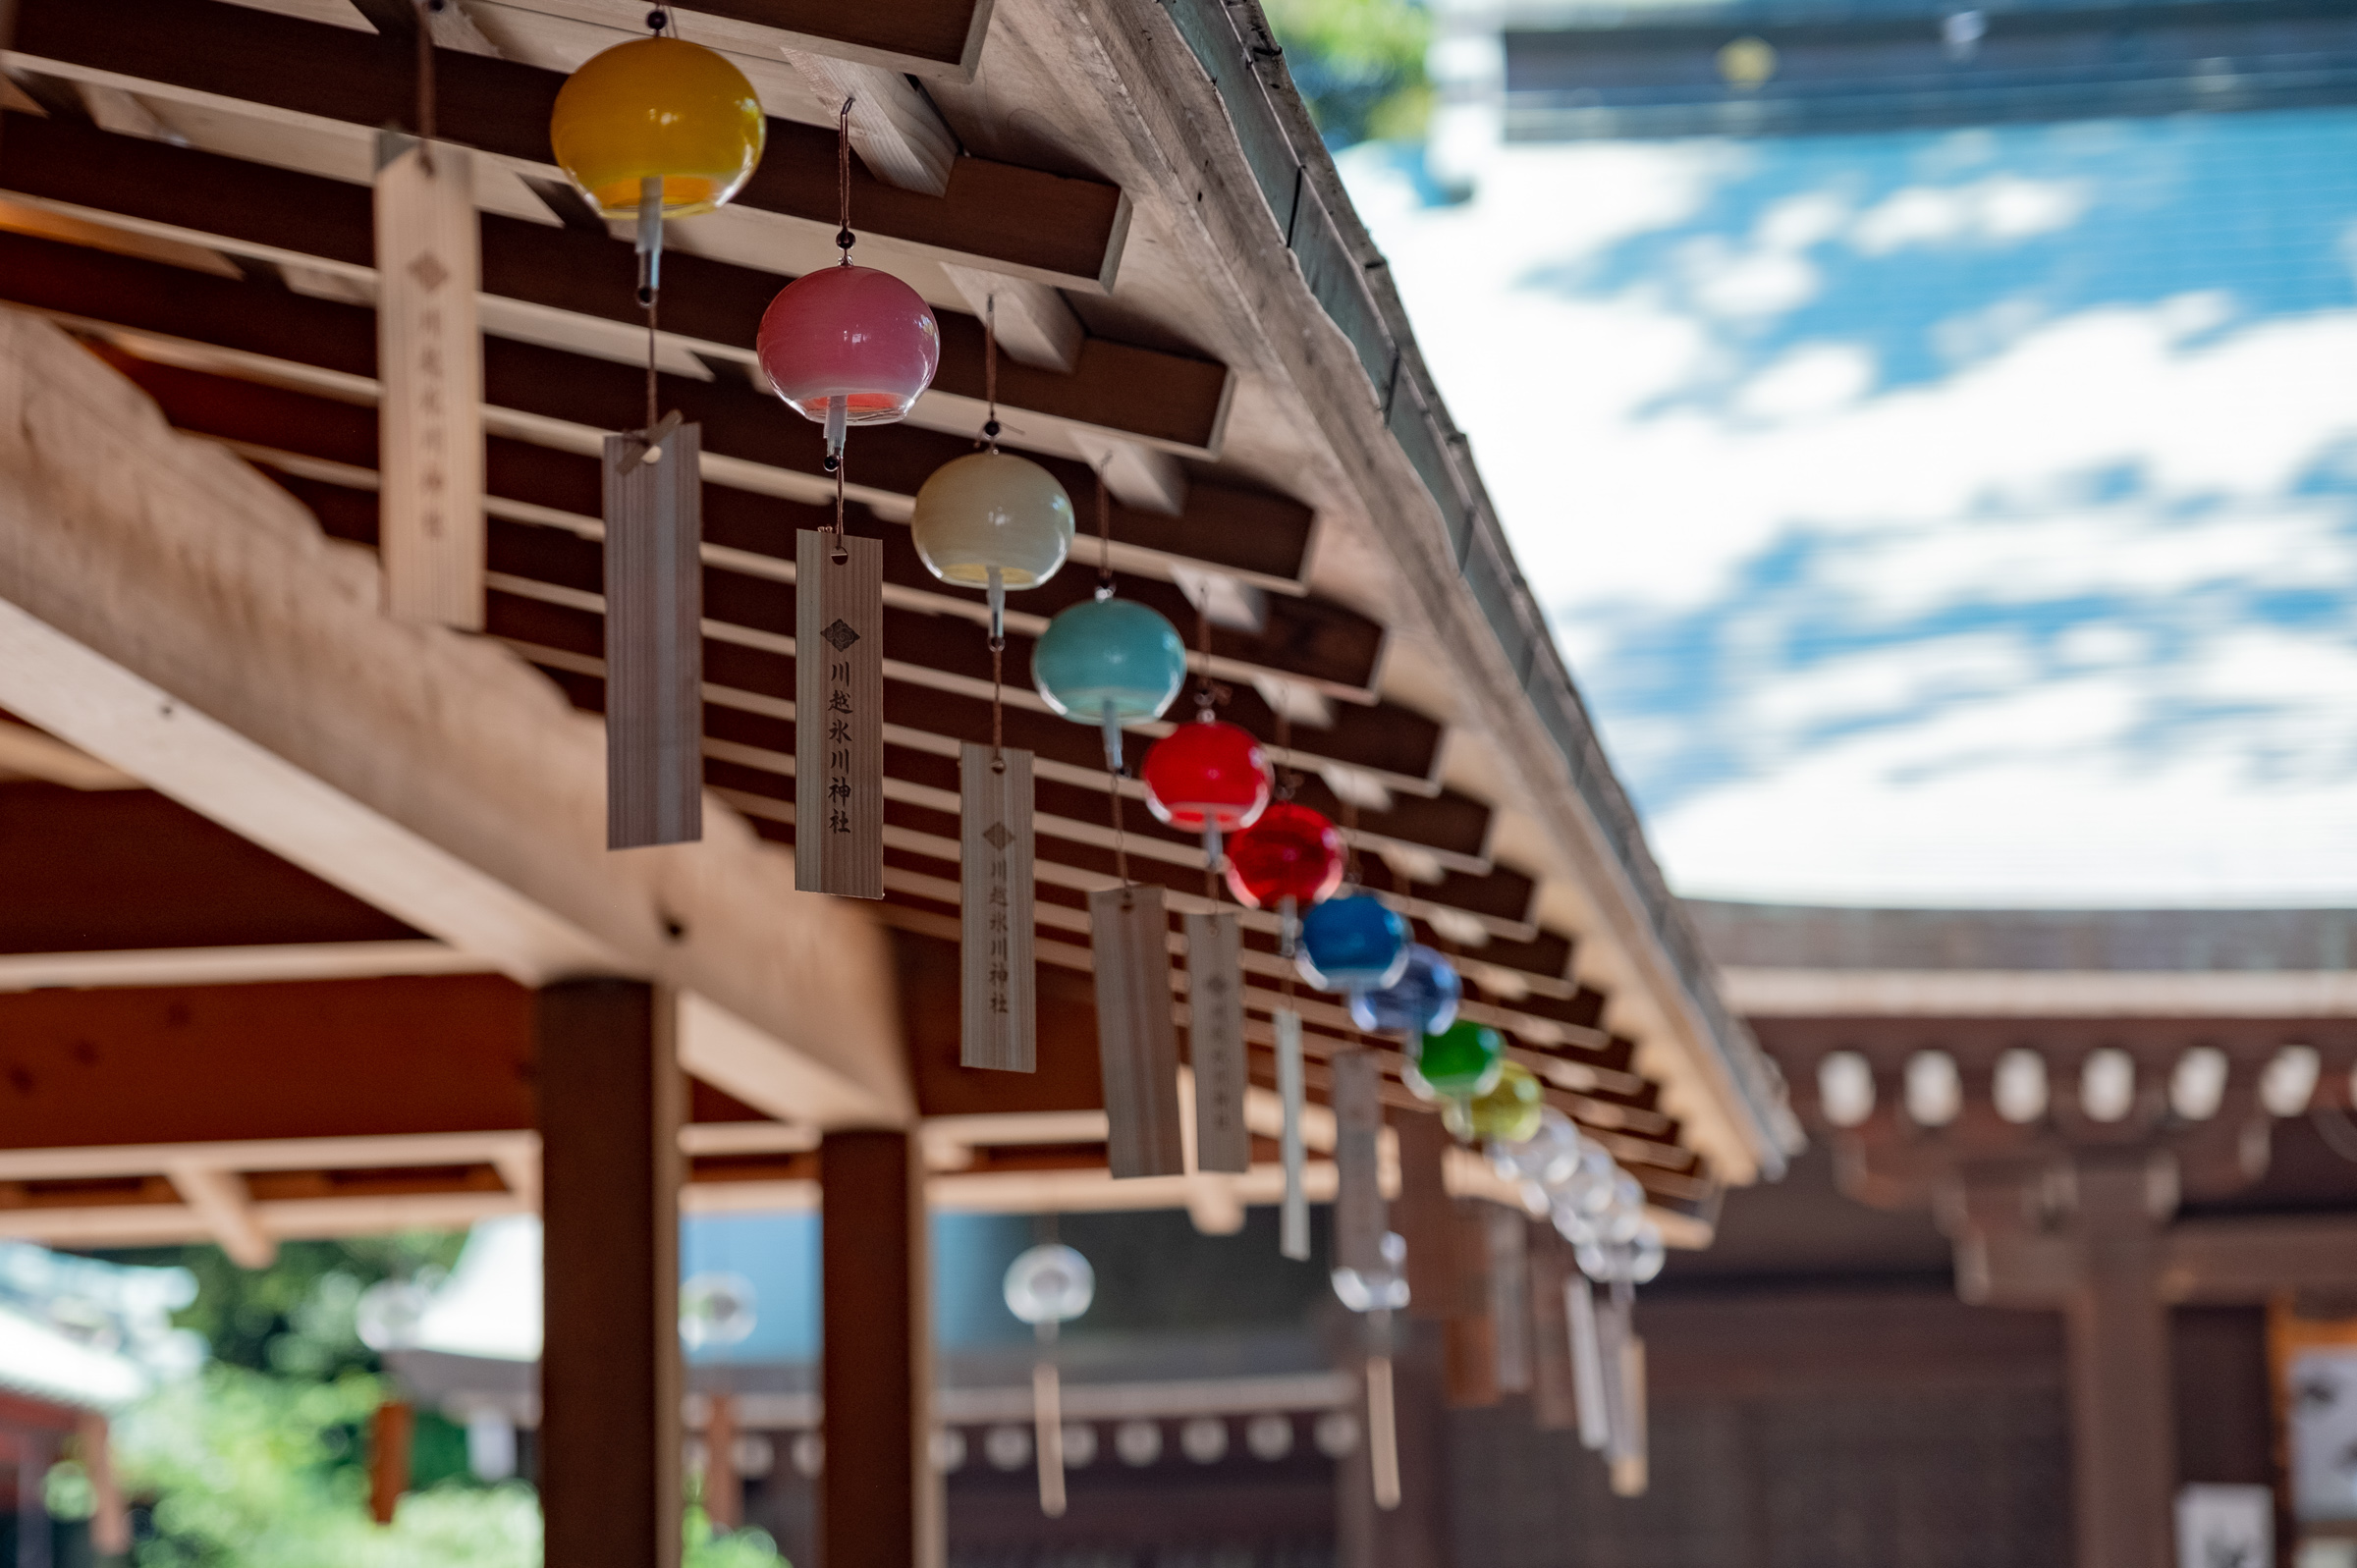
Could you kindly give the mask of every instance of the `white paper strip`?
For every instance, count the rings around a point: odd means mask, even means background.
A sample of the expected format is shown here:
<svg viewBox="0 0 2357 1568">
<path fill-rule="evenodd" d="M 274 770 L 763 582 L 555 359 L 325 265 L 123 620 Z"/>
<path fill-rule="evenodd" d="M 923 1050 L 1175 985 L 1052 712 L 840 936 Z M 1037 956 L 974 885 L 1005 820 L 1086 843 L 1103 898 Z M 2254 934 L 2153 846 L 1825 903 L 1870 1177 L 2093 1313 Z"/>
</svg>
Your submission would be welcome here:
<svg viewBox="0 0 2357 1568">
<path fill-rule="evenodd" d="M 1610 1441 L 1610 1422 L 1604 1375 L 1604 1359 L 1593 1290 L 1585 1275 L 1573 1271 L 1565 1280 L 1564 1293 L 1580 1439 L 1584 1447 L 1601 1452 Z"/>
<path fill-rule="evenodd" d="M 459 147 L 387 134 L 379 136 L 374 200 L 380 439 L 380 551 L 389 612 L 404 619 L 477 630 L 483 626 L 485 590 L 484 456 L 481 351 L 476 308 L 480 264 L 471 154 Z"/>
<path fill-rule="evenodd" d="M 1534 1379 L 1526 1243 L 1528 1221 L 1522 1211 L 1486 1203 L 1481 1209 L 1487 1229 L 1489 1315 L 1494 1325 L 1496 1380 L 1502 1393 L 1525 1393 L 1531 1389 Z"/>
<path fill-rule="evenodd" d="M 1397 1509 L 1401 1498 L 1393 1364 L 1388 1356 L 1379 1354 L 1369 1356 L 1366 1369 L 1369 1429 L 1369 1450 L 1373 1498 L 1379 1510 Z"/>
<path fill-rule="evenodd" d="M 1203 912 L 1184 916 L 1190 1023 L 1189 1044 L 1194 1085 L 1197 1169 L 1209 1172 L 1247 1173 L 1250 1167 L 1250 1134 L 1243 1117 L 1247 1081 L 1239 921 L 1233 912 Z"/>
<path fill-rule="evenodd" d="M 1305 1149 L 1302 1130 L 1302 1113 L 1305 1094 L 1300 1016 L 1288 1008 L 1274 1013 L 1278 1083 L 1282 1107 L 1281 1155 L 1284 1182 L 1280 1218 L 1280 1255 L 1299 1262 L 1311 1257 L 1309 1209 L 1305 1187 Z"/>
<path fill-rule="evenodd" d="M 1183 1143 L 1178 1095 L 1176 1034 L 1173 1018 L 1168 926 L 1162 888 L 1130 885 L 1089 894 L 1101 1071 L 1109 1125 L 1109 1162 L 1113 1179 L 1184 1174 Z"/>
<path fill-rule="evenodd" d="M 1339 1173 L 1335 1213 L 1334 1265 L 1371 1274 L 1384 1267 L 1381 1247 L 1388 1220 L 1380 1183 L 1380 1134 L 1383 1125 L 1379 1068 L 1372 1053 L 1355 1048 L 1338 1053 L 1333 1059 L 1331 1098 L 1337 1120 L 1336 1162 Z"/>
<path fill-rule="evenodd" d="M 1034 863 L 1032 753 L 1009 747 L 995 755 L 988 745 L 968 743 L 961 746 L 961 1002 L 960 1064 L 965 1067 L 1029 1073 L 1036 1069 L 1036 976 L 1034 960 Z"/>
</svg>

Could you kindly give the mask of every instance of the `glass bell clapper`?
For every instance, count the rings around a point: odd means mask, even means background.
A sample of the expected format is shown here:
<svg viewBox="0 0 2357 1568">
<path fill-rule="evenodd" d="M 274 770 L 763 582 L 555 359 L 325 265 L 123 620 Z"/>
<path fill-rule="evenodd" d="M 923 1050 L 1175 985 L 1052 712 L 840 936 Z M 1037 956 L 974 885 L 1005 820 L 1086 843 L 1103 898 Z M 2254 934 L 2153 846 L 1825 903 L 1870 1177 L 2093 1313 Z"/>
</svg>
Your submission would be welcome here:
<svg viewBox="0 0 2357 1568">
<path fill-rule="evenodd" d="M 1330 898 L 1312 908 L 1302 920 L 1297 964 L 1301 977 L 1316 989 L 1346 994 L 1383 988 L 1398 980 L 1410 958 L 1406 921 L 1376 897 L 1362 892 Z"/>
<path fill-rule="evenodd" d="M 1437 950 L 1423 945 L 1410 945 L 1406 966 L 1397 981 L 1380 989 L 1353 993 L 1348 1000 L 1352 1021 L 1363 1031 L 1418 1037 L 1448 1029 L 1454 1021 L 1462 993 L 1462 981 L 1451 962 Z"/>
<path fill-rule="evenodd" d="M 1093 1271 L 1084 1256 L 1067 1245 L 1049 1243 L 1030 1248 L 1012 1262 L 1003 1280 L 1004 1300 L 1015 1318 L 1032 1325 L 1043 1352 L 1033 1368 L 1035 1442 L 1042 1512 L 1049 1517 L 1061 1517 L 1066 1510 L 1059 1369 L 1045 1348 L 1053 1345 L 1060 1325 L 1086 1313 L 1093 1300 Z"/>
<path fill-rule="evenodd" d="M 1036 462 L 993 448 L 952 460 L 928 477 L 917 493 L 910 521 L 912 541 L 926 568 L 941 581 L 984 589 L 989 596 L 992 639 L 1003 640 L 1005 593 L 1036 587 L 1052 578 L 1068 559 L 1075 533 L 1075 511 L 1067 491 L 1049 471 Z"/>
<path fill-rule="evenodd" d="M 1208 868 L 1216 870 L 1222 860 L 1224 836 L 1250 827 L 1268 809 L 1275 783 L 1265 751 L 1248 731 L 1212 718 L 1207 708 L 1195 722 L 1182 724 L 1149 749 L 1139 770 L 1149 807 L 1162 822 L 1182 831 L 1201 835 Z"/>
<path fill-rule="evenodd" d="M 1397 1232 L 1386 1232 L 1380 1244 L 1381 1264 L 1375 1271 L 1336 1268 L 1329 1278 L 1340 1302 L 1364 1321 L 1367 1343 L 1366 1379 L 1368 1410 L 1368 1442 L 1374 1501 L 1383 1510 L 1395 1509 L 1401 1498 L 1391 1346 L 1393 1313 L 1408 1306 L 1410 1298 L 1405 1269 L 1406 1241 Z"/>
<path fill-rule="evenodd" d="M 1122 727 L 1160 719 L 1179 693 L 1186 678 L 1186 649 L 1176 628 L 1155 610 L 1100 592 L 1099 597 L 1067 608 L 1056 616 L 1033 647 L 1034 687 L 1053 712 L 1073 722 L 1099 725 L 1102 730 L 1108 771 L 1118 774 L 1122 766 Z"/>
</svg>

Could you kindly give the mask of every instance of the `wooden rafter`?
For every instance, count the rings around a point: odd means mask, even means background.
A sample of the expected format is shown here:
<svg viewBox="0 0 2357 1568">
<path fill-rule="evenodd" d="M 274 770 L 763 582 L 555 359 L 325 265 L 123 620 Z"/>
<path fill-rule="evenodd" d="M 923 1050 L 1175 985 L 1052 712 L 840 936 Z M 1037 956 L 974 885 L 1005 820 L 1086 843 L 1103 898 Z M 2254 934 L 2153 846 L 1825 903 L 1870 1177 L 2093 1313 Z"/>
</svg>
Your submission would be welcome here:
<svg viewBox="0 0 2357 1568">
<path fill-rule="evenodd" d="M 113 0 L 101 10 L 71 0 L 21 0 L 8 62 L 25 69 L 208 101 L 249 104 L 271 113 L 364 130 L 409 123 L 413 116 L 415 52 L 409 42 L 211 0 Z M 894 189 L 854 165 L 852 210 L 862 231 L 949 260 L 1093 293 L 1111 289 L 1129 219 L 1127 200 L 1117 186 L 962 156 L 940 197 Z M 435 60 L 438 131 L 537 177 L 557 177 L 548 130 L 561 73 L 438 47 Z M 834 231 L 838 224 L 833 132 L 772 119 L 764 161 L 735 205 Z"/>
<path fill-rule="evenodd" d="M 19 234 L 0 234 L 0 299 L 82 321 L 223 350 L 220 366 L 351 397 L 373 397 L 377 339 L 373 309 L 296 294 L 268 283 L 239 282 L 166 264 Z M 1224 487 L 1193 485 L 1177 516 L 1115 504 L 1110 527 L 1116 543 L 1157 561 L 1186 564 L 1298 593 L 1313 528 L 1310 509 L 1283 498 Z M 588 451 L 592 435 L 629 423 L 643 407 L 643 372 L 620 362 L 494 337 L 485 341 L 485 398 L 491 425 L 542 442 Z M 667 374 L 659 379 L 662 404 L 704 425 L 704 454 L 745 464 L 741 474 L 812 502 L 833 492 L 821 469 L 823 440 L 817 426 L 782 413 L 776 400 L 742 379 L 703 381 Z M 970 440 L 905 425 L 862 429 L 848 472 L 851 498 L 902 509 L 940 464 L 973 450 Z M 1095 476 L 1078 461 L 1046 458 L 1042 461 L 1084 505 Z"/>
<path fill-rule="evenodd" d="M 0 189 L 37 202 L 122 219 L 192 242 L 276 260 L 325 265 L 360 274 L 373 268 L 370 193 L 363 186 L 117 134 L 62 118 L 11 114 L 0 136 Z M 1216 455 L 1231 388 L 1227 368 L 1210 361 L 1101 339 L 1084 339 L 1070 374 L 1004 360 L 998 388 L 1018 447 L 1026 415 L 1057 425 L 1079 425 L 1199 458 Z M 488 212 L 482 217 L 483 284 L 492 297 L 643 330 L 644 318 L 634 297 L 634 253 L 599 229 L 554 228 Z M 664 332 L 696 350 L 749 363 L 760 315 L 787 276 L 677 251 L 665 259 Z M 977 402 L 984 394 L 984 330 L 976 317 L 937 307 L 945 338 L 936 390 Z"/>
</svg>

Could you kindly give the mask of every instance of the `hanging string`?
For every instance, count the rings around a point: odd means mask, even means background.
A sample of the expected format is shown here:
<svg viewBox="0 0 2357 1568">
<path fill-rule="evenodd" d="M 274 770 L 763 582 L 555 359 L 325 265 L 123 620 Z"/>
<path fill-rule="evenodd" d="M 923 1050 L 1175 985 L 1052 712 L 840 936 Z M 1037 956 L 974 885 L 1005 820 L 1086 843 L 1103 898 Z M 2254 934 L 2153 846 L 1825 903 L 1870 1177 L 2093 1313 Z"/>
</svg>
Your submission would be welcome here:
<svg viewBox="0 0 2357 1568">
<path fill-rule="evenodd" d="M 1297 786 L 1297 779 L 1290 765 L 1290 734 L 1291 723 L 1288 708 L 1282 702 L 1275 706 L 1275 743 L 1278 754 L 1276 770 L 1275 798 L 1280 801 L 1291 801 Z"/>
<path fill-rule="evenodd" d="M 646 429 L 651 433 L 659 422 L 657 365 L 657 302 L 655 291 L 649 291 L 646 305 L 647 329 L 647 364 L 645 378 L 645 398 Z"/>
<path fill-rule="evenodd" d="M 992 664 L 992 706 L 991 710 L 993 764 L 994 771 L 1004 771 L 1003 746 L 1003 671 L 1004 637 L 994 636 L 990 641 Z"/>
<path fill-rule="evenodd" d="M 430 30 L 429 14 L 440 9 L 439 0 L 416 0 L 416 129 L 420 143 L 420 166 L 429 177 L 435 173 L 431 148 L 436 135 L 436 105 L 434 48 Z"/>
<path fill-rule="evenodd" d="M 1125 888 L 1130 882 L 1126 858 L 1122 795 L 1120 787 L 1121 775 L 1112 772 L 1109 776 L 1109 808 L 1114 837 L 1118 878 Z"/>
<path fill-rule="evenodd" d="M 1345 794 L 1341 800 L 1345 851 L 1345 884 L 1354 888 L 1360 885 L 1361 869 L 1358 840 L 1358 808 L 1356 800 Z"/>
<path fill-rule="evenodd" d="M 995 329 L 995 292 L 986 298 L 985 324 L 985 383 L 987 413 L 983 434 L 988 450 L 995 453 L 1001 428 L 996 409 L 997 360 Z"/>
<path fill-rule="evenodd" d="M 855 95 L 845 98 L 839 115 L 838 172 L 840 227 L 836 242 L 842 253 L 840 265 L 850 265 L 850 251 L 856 242 L 850 223 L 850 142 L 849 135 L 849 118 L 855 100 Z"/>
<path fill-rule="evenodd" d="M 1114 593 L 1113 571 L 1110 563 L 1110 502 L 1105 465 L 1100 465 L 1096 471 L 1096 506 L 1100 552 L 1096 597 L 1101 600 L 1110 599 Z"/>
</svg>

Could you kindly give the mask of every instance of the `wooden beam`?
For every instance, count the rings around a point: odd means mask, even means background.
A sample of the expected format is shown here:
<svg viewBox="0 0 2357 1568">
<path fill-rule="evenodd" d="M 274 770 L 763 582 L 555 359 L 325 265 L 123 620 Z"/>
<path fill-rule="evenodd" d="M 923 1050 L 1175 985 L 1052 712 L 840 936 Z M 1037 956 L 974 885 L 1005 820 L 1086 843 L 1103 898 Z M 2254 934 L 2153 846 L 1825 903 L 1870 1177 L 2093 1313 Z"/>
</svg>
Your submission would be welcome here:
<svg viewBox="0 0 2357 1568">
<path fill-rule="evenodd" d="M 822 1148 L 822 1396 L 826 1410 L 820 1557 L 831 1568 L 939 1568 L 945 1555 L 942 1484 L 928 1451 L 933 1424 L 929 1270 L 921 1143 L 909 1134 L 894 1131 L 830 1132 Z"/>
<path fill-rule="evenodd" d="M 0 235 L 0 298 L 66 318 L 222 349 L 212 366 L 358 402 L 374 399 L 376 356 L 374 311 L 85 247 L 17 235 Z M 1117 549 L 1200 566 L 1297 594 L 1312 529 L 1310 510 L 1290 500 L 1233 488 L 1192 485 L 1180 516 L 1115 506 L 1110 526 Z M 607 431 L 643 418 L 644 371 L 616 361 L 502 339 L 485 340 L 486 414 L 495 433 L 580 452 Z M 806 502 L 832 501 L 833 485 L 820 471 L 824 434 L 746 383 L 664 375 L 658 382 L 661 404 L 703 425 L 707 472 L 730 472 L 740 483 Z M 848 470 L 851 498 L 901 511 L 938 466 L 972 450 L 970 440 L 904 424 L 863 430 Z M 1072 495 L 1091 496 L 1094 476 L 1077 461 L 1043 457 L 1043 463 Z M 714 457 L 743 465 L 731 471 Z"/>
<path fill-rule="evenodd" d="M 852 60 L 864 61 L 918 77 L 955 81 L 972 80 L 993 7 L 990 0 L 904 0 L 888 8 L 847 10 L 824 0 L 699 0 L 690 12 L 750 24 L 788 36 L 785 48 L 795 44 Z"/>
<path fill-rule="evenodd" d="M 945 194 L 959 148 L 955 137 L 925 95 L 902 73 L 814 51 L 787 48 L 784 56 L 823 104 L 849 105 L 848 127 L 852 148 L 873 176 L 899 189 L 936 196 Z"/>
<path fill-rule="evenodd" d="M 100 17 L 76 0 L 20 0 L 10 61 L 18 66 L 217 105 L 226 99 L 301 120 L 374 130 L 387 124 L 414 129 L 414 47 L 409 42 L 210 0 L 115 0 Z M 1129 219 L 1127 198 L 1117 186 L 964 156 L 956 161 L 945 193 L 936 197 L 894 189 L 855 164 L 851 174 L 853 213 L 860 231 L 939 258 L 981 265 L 1057 286 L 1102 293 L 1112 288 Z M 547 131 L 562 73 L 437 47 L 436 109 L 439 134 L 540 177 L 559 177 Z M 764 161 L 736 200 L 736 207 L 836 231 L 838 220 L 834 130 L 772 119 Z"/>
<path fill-rule="evenodd" d="M 276 1259 L 277 1243 L 256 1218 L 244 1181 L 240 1174 L 192 1159 L 171 1163 L 164 1172 L 187 1206 L 203 1223 L 232 1262 L 247 1270 L 265 1269 Z"/>
<path fill-rule="evenodd" d="M 53 119 L 11 113 L 0 140 L 0 189 L 34 203 L 242 255 L 322 267 L 364 282 L 373 278 L 368 189 L 355 184 Z M 1084 336 L 1061 298 L 1043 285 L 1001 280 L 1010 297 L 1045 295 L 1071 320 L 1065 351 L 1049 359 L 1017 355 L 1006 299 L 1002 299 L 1002 348 L 1015 362 L 1002 362 L 999 390 L 1012 445 L 1027 448 L 1033 426 L 1081 429 L 1193 457 L 1216 457 L 1233 383 L 1227 368 L 1209 360 Z M 487 212 L 482 215 L 483 290 L 489 298 L 578 325 L 597 322 L 642 345 L 643 317 L 634 298 L 634 253 L 602 230 L 562 229 Z M 677 251 L 665 256 L 664 334 L 695 351 L 750 365 L 761 312 L 791 276 Z M 985 391 L 983 327 L 977 317 L 936 307 L 943 328 L 942 362 L 929 397 L 974 406 L 973 425 Z"/>
<path fill-rule="evenodd" d="M 6 312 L 0 335 L 0 703 L 409 924 L 496 961 L 521 980 L 626 965 L 679 984 L 771 1049 L 705 1074 L 750 1104 L 815 1117 L 903 1117 L 911 1111 L 881 937 L 860 917 L 793 895 L 783 857 L 756 853 L 752 835 L 731 822 L 659 855 L 610 856 L 603 850 L 602 736 L 558 707 L 543 684 L 495 645 L 382 619 L 374 564 L 321 536 L 307 512 L 225 452 L 173 436 L 147 399 L 46 323 Z"/>
<path fill-rule="evenodd" d="M 685 1382 L 678 1325 L 681 1078 L 674 1053 L 672 998 L 649 984 L 586 979 L 545 988 L 536 1000 L 539 1121 L 543 1145 L 544 1323 L 537 1478 L 549 1559 L 578 1568 L 677 1568 L 682 1548 L 682 1398 Z"/>
</svg>

